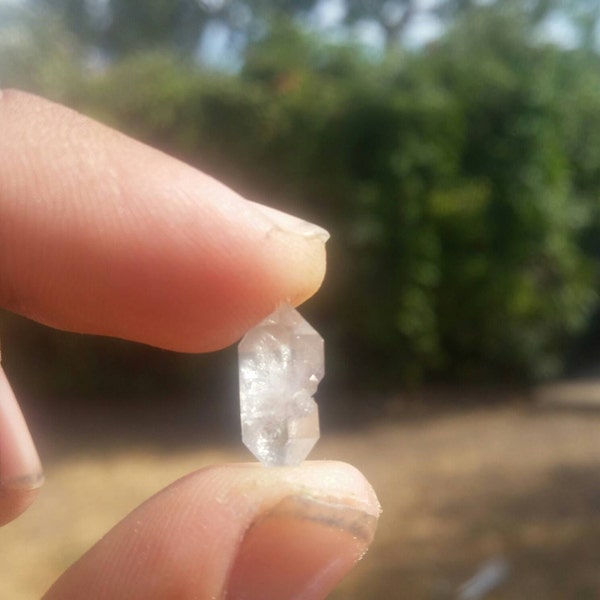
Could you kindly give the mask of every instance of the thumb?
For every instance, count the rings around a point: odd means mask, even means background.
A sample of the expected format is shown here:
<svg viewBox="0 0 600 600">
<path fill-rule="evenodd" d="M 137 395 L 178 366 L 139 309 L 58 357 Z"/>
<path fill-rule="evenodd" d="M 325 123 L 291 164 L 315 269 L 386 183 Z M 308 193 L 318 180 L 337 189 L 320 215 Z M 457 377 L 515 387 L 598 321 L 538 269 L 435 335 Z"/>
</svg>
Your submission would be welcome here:
<svg viewBox="0 0 600 600">
<path fill-rule="evenodd" d="M 204 600 L 312 600 L 323 599 L 365 553 L 373 537 L 380 508 L 372 488 L 356 469 L 346 464 L 331 462 L 309 462 L 293 468 L 265 468 L 258 465 L 225 465 L 202 470 L 178 481 L 149 500 L 124 519 L 61 577 L 46 595 L 45 600 L 122 600 L 149 600 L 169 598 Z"/>
</svg>

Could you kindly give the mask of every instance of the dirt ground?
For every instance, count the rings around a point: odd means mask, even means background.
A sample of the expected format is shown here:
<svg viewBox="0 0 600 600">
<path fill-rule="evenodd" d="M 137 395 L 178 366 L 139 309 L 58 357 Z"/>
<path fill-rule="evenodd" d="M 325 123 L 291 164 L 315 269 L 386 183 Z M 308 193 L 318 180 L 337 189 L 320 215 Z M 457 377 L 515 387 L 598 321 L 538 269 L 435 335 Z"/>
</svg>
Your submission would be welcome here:
<svg viewBox="0 0 600 600">
<path fill-rule="evenodd" d="M 526 403 L 501 404 L 491 408 L 467 408 L 448 410 L 410 411 L 391 401 L 384 417 L 359 430 L 324 434 L 312 458 L 336 458 L 353 463 L 367 475 L 378 494 L 384 510 L 375 544 L 353 575 L 330 597 L 335 600 L 488 598 L 498 600 L 535 599 L 600 599 L 600 410 L 545 409 Z M 211 463 L 249 458 L 242 449 L 219 446 L 168 451 L 143 445 L 136 448 L 58 453 L 46 463 L 47 483 L 37 503 L 25 516 L 0 531 L 0 599 L 18 600 L 38 599 L 55 577 L 118 520 L 148 496 L 189 471 Z M 459 595 L 459 586 L 491 562 L 501 565 L 506 579 L 487 596 Z"/>
</svg>

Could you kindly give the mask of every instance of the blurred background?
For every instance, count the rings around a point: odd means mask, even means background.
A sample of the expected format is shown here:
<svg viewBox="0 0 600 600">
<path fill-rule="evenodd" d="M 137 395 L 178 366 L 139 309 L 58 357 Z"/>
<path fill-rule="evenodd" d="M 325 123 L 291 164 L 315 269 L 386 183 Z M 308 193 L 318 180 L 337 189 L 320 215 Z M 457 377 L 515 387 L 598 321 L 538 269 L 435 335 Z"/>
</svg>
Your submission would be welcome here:
<svg viewBox="0 0 600 600">
<path fill-rule="evenodd" d="M 370 554 L 332 599 L 600 598 L 600 195 L 600 2 L 591 0 L 0 0 L 0 86 L 21 88 L 61 102 L 207 171 L 247 196 L 318 223 L 331 230 L 328 273 L 323 288 L 302 310 L 327 341 L 327 376 L 319 391 L 323 437 L 313 456 L 347 460 L 360 467 L 374 485 L 384 509 L 379 535 Z M 36 436 L 47 471 L 47 484 L 37 504 L 22 518 L 1 531 L 0 598 L 38 598 L 57 575 L 120 518 L 149 495 L 190 470 L 214 462 L 249 459 L 239 440 L 236 348 L 204 356 L 181 355 L 126 342 L 58 332 L 0 312 L 3 363 Z"/>
</svg>

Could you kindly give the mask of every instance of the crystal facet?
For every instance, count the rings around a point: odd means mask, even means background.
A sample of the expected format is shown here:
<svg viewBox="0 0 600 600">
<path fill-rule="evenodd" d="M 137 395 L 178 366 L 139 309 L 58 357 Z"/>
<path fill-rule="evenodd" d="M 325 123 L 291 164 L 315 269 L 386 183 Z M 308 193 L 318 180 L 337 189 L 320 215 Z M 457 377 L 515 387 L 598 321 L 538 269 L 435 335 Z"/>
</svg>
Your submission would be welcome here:
<svg viewBox="0 0 600 600">
<path fill-rule="evenodd" d="M 269 466 L 297 465 L 304 460 L 319 438 L 318 406 L 312 397 L 324 373 L 324 343 L 322 338 L 303 318 L 295 309 L 288 305 L 284 305 L 247 333 L 238 346 L 242 437 L 244 443 L 262 464 Z"/>
</svg>

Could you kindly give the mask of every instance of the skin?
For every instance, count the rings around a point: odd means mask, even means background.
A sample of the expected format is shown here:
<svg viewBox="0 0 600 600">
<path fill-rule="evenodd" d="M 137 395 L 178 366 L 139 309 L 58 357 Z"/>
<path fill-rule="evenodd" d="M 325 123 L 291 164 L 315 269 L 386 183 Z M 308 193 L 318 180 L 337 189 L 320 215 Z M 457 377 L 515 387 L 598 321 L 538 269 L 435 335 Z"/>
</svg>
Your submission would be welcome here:
<svg viewBox="0 0 600 600">
<path fill-rule="evenodd" d="M 325 272 L 325 231 L 316 226 L 246 200 L 207 175 L 63 107 L 18 91 L 1 91 L 0 104 L 0 306 L 54 327 L 84 333 L 114 336 L 183 352 L 205 352 L 228 346 L 283 302 L 301 303 L 319 288 Z M 46 599 L 139 599 L 308 600 L 323 598 L 365 553 L 373 537 L 380 508 L 373 490 L 361 474 L 348 464 L 310 461 L 298 467 L 269 469 L 256 465 L 221 465 L 193 473 L 152 497 L 130 514 L 59 578 L 47 594 Z M 42 469 L 35 447 L 6 377 L 0 369 L 0 525 L 8 522 L 27 509 L 43 481 Z"/>
</svg>

